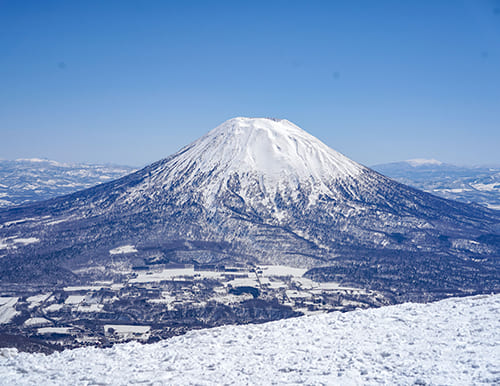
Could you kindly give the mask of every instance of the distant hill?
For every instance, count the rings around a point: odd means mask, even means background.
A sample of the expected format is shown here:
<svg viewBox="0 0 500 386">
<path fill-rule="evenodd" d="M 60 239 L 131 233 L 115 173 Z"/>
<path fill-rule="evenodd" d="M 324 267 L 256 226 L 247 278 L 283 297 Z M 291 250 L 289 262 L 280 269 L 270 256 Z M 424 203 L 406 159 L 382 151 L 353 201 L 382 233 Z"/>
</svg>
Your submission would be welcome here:
<svg viewBox="0 0 500 386">
<path fill-rule="evenodd" d="M 0 208 L 14 206 L 52 198 L 85 189 L 123 176 L 132 172 L 134 168 L 128 166 L 60 163 L 50 160 L 33 158 L 35 159 L 0 160 Z"/>
<path fill-rule="evenodd" d="M 373 169 L 397 181 L 445 198 L 470 203 L 477 203 L 493 209 L 500 209 L 500 166 L 494 167 L 468 167 L 451 165 L 434 160 L 416 159 L 406 161 L 375 165 Z"/>
</svg>

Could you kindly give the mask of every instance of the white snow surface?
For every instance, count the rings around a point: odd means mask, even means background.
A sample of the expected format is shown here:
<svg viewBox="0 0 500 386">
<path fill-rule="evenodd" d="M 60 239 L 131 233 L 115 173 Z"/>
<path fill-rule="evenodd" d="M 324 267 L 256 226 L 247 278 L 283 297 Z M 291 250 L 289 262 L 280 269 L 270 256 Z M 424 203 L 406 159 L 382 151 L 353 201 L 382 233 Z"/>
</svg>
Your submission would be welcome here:
<svg viewBox="0 0 500 386">
<path fill-rule="evenodd" d="M 449 385 L 500 384 L 500 294 L 465 298 L 454 298 L 430 304 L 408 304 L 344 313 L 339 312 L 301 317 L 258 325 L 230 326 L 192 332 L 150 345 L 136 343 L 120 344 L 108 349 L 84 348 L 64 351 L 50 355 L 19 353 L 14 349 L 0 349 L 0 384 L 37 385 L 41 384 L 64 385 L 108 384 L 121 385 L 138 383 L 153 384 L 190 384 L 209 385 L 232 384 L 337 384 L 342 385 L 365 384 L 444 384 Z"/>
<path fill-rule="evenodd" d="M 302 129 L 285 119 L 257 118 L 238 117 L 228 120 L 174 155 L 168 163 L 154 172 L 151 181 L 153 186 L 178 186 L 181 192 L 183 186 L 198 186 L 202 177 L 202 194 L 208 203 L 212 202 L 221 188 L 225 188 L 230 179 L 237 174 L 244 191 L 257 181 L 263 192 L 271 193 L 288 188 L 296 188 L 299 183 L 311 186 L 313 194 L 323 193 L 332 194 L 329 187 L 333 181 L 356 177 L 366 168 L 332 149 Z M 134 199 L 133 192 L 127 192 Z"/>
<path fill-rule="evenodd" d="M 134 245 L 124 245 L 110 250 L 109 252 L 111 255 L 122 254 L 134 253 L 138 252 Z"/>
<path fill-rule="evenodd" d="M 45 318 L 41 317 L 33 317 L 35 318 L 30 318 L 25 321 L 24 324 L 26 326 L 35 326 L 48 325 L 52 324 L 52 322 Z"/>
<path fill-rule="evenodd" d="M 35 237 L 30 237 L 28 238 L 19 238 L 13 239 L 13 242 L 16 243 L 20 244 L 27 245 L 40 242 L 40 239 L 39 239 Z"/>
<path fill-rule="evenodd" d="M 8 323 L 11 319 L 19 313 L 15 308 L 16 302 L 17 304 L 18 298 L 16 297 L 0 297 L 0 324 Z"/>
</svg>

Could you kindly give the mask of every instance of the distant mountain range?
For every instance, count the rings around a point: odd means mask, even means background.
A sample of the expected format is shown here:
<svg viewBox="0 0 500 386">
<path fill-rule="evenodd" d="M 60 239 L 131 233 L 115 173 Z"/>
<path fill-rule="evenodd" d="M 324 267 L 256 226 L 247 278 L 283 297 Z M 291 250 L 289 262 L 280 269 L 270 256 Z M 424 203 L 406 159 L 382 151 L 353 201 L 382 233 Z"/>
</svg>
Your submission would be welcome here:
<svg viewBox="0 0 500 386">
<path fill-rule="evenodd" d="M 500 166 L 494 167 L 473 167 L 457 166 L 440 162 L 435 160 L 415 159 L 406 161 L 375 165 L 373 169 L 397 181 L 445 198 L 470 203 L 477 203 L 493 209 L 500 209 Z"/>
<path fill-rule="evenodd" d="M 0 160 L 0 208 L 26 204 L 31 202 L 44 200 L 71 193 L 116 179 L 132 172 L 134 168 L 127 166 L 59 163 L 55 161 L 35 158 L 36 159 Z"/>
<path fill-rule="evenodd" d="M 79 163 L 62 163 L 51 160 L 33 158 L 35 159 L 0 160 L 0 208 L 26 204 L 36 201 L 40 201 L 68 194 L 119 178 L 136 170 L 135 167 L 122 165 L 103 165 Z M 470 203 L 477 203 L 493 209 L 500 209 L 500 167 L 472 166 L 457 166 L 430 159 L 415 159 L 405 161 L 374 165 L 373 169 L 399 182 L 445 198 Z"/>
</svg>

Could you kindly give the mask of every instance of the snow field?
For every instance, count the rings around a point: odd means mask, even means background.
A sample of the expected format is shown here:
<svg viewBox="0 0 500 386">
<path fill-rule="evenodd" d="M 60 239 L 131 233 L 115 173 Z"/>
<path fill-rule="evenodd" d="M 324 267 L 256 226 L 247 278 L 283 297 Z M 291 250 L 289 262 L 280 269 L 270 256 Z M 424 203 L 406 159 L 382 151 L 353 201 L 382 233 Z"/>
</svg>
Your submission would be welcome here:
<svg viewBox="0 0 500 386">
<path fill-rule="evenodd" d="M 8 323 L 12 318 L 18 314 L 18 313 L 15 309 L 15 304 L 17 303 L 18 299 L 17 297 L 0 297 L 0 324 Z"/>
<path fill-rule="evenodd" d="M 364 384 L 431 384 L 462 385 L 482 383 L 498 384 L 500 380 L 500 294 L 448 300 L 429 304 L 409 304 L 345 313 L 338 312 L 296 318 L 258 325 L 230 326 L 196 331 L 151 345 L 132 343 L 117 345 L 109 349 L 82 348 L 49 355 L 20 353 L 13 349 L 0 349 L 0 383 L 25 385 L 48 384 L 60 385 L 73 384 L 111 384 L 122 385 L 136 383 L 159 384 L 198 384 L 202 385 L 239 384 Z"/>
<path fill-rule="evenodd" d="M 110 250 L 109 252 L 111 255 L 122 254 L 134 253 L 138 252 L 134 245 L 124 245 Z"/>
</svg>

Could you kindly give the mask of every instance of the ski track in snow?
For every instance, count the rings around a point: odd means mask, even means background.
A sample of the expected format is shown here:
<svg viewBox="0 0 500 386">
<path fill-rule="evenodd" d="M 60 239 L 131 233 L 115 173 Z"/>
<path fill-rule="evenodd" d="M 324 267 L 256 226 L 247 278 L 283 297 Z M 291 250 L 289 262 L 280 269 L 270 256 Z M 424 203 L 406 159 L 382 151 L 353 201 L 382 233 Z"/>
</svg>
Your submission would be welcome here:
<svg viewBox="0 0 500 386">
<path fill-rule="evenodd" d="M 455 384 L 500 384 L 500 294 L 447 300 L 429 304 L 409 304 L 345 313 L 338 312 L 290 319 L 258 325 L 230 326 L 196 331 L 151 345 L 132 343 L 117 345 L 109 349 L 83 348 L 50 355 L 19 353 L 14 349 L 0 349 L 0 384 L 36 385 L 41 384 L 112 384 L 121 385 L 138 383 L 153 384 L 299 384 Z"/>
</svg>

